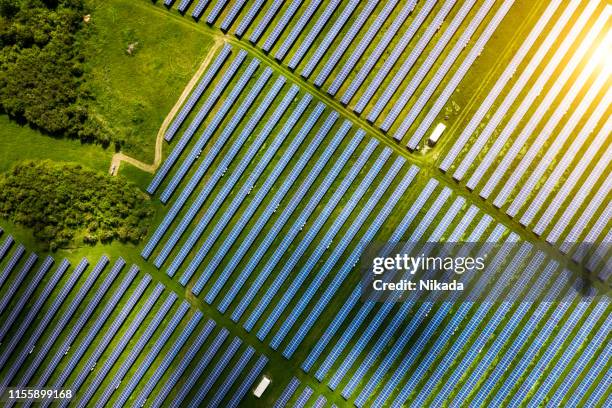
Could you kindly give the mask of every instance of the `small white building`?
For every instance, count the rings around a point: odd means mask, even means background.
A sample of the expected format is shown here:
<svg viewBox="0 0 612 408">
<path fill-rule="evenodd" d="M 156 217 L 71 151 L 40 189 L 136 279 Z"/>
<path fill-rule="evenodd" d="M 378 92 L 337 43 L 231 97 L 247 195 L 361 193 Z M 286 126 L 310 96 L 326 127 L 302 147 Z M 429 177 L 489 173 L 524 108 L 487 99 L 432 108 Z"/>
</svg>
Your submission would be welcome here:
<svg viewBox="0 0 612 408">
<path fill-rule="evenodd" d="M 264 375 L 262 379 L 257 386 L 253 392 L 256 398 L 260 398 L 267 388 L 271 382 L 271 381 L 268 377 Z"/>
<path fill-rule="evenodd" d="M 440 122 L 435 128 L 431 134 L 428 140 L 429 147 L 430 146 L 434 147 L 439 140 L 442 134 L 446 128 L 446 125 Z"/>
</svg>

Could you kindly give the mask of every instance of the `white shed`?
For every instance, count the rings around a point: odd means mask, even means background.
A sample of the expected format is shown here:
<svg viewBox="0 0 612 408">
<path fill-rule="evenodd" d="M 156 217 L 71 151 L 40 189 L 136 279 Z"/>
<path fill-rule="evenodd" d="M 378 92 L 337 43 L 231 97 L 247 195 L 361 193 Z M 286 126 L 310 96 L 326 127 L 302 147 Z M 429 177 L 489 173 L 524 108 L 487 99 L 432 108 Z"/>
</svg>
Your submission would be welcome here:
<svg viewBox="0 0 612 408">
<path fill-rule="evenodd" d="M 439 140 L 442 134 L 446 128 L 446 125 L 440 122 L 435 128 L 431 134 L 428 140 L 428 144 L 431 146 L 435 146 L 435 145 Z"/>
<path fill-rule="evenodd" d="M 260 398 L 267 388 L 271 382 L 271 381 L 268 377 L 264 375 L 262 379 L 253 392 L 254 393 L 255 397 Z"/>
</svg>

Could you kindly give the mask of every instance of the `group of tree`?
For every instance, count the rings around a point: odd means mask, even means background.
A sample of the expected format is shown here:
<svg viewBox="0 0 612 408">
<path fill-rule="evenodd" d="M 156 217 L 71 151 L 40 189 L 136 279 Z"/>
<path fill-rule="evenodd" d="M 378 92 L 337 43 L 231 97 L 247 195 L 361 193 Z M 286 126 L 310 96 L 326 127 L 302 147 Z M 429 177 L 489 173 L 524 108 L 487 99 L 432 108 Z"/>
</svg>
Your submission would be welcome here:
<svg viewBox="0 0 612 408">
<path fill-rule="evenodd" d="M 69 247 L 79 243 L 93 244 L 99 241 L 108 242 L 117 239 L 123 242 L 137 243 L 145 237 L 152 212 L 152 208 L 149 198 L 134 185 L 121 177 L 113 177 L 84 167 L 78 164 L 46 161 L 26 161 L 16 165 L 8 172 L 0 175 L 0 216 L 32 229 L 36 238 L 51 250 Z"/>
<path fill-rule="evenodd" d="M 84 53 L 80 44 L 84 37 L 80 34 L 85 24 L 83 20 L 87 12 L 83 0 L 0 0 L 0 110 L 18 121 L 27 123 L 48 134 L 99 142 L 106 146 L 114 140 L 87 107 L 92 97 L 83 85 L 83 71 Z"/>
</svg>

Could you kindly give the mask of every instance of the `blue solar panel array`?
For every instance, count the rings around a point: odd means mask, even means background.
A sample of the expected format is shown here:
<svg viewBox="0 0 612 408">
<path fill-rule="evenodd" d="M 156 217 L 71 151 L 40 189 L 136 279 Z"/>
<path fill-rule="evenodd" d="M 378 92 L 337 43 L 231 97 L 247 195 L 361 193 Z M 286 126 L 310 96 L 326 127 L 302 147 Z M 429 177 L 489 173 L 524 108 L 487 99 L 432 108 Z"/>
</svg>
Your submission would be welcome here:
<svg viewBox="0 0 612 408">
<path fill-rule="evenodd" d="M 60 334 L 74 315 L 77 309 L 93 285 L 108 262 L 108 258 L 103 255 L 100 259 L 83 284 L 79 289 L 76 295 L 72 300 L 70 304 L 56 321 L 55 325 L 51 331 L 51 335 L 47 336 L 45 341 L 41 348 L 36 353 L 34 360 L 30 364 L 26 371 L 16 384 L 22 387 L 26 386 L 51 348 L 55 340 L 59 338 Z M 76 275 L 80 274 L 87 265 L 87 260 L 82 260 L 76 268 Z M 36 331 L 42 332 L 43 327 Z M 37 333 L 39 336 L 41 333 Z"/>
<path fill-rule="evenodd" d="M 261 91 L 271 75 L 271 70 L 266 68 L 234 115 L 229 125 L 225 127 L 189 181 L 160 224 L 142 252 L 142 256 L 147 259 L 172 222 L 202 179 L 214 160 L 219 154 L 238 125 Z M 180 237 L 191 220 L 189 217 L 185 217 L 174 232 L 154 262 L 159 268 Z M 232 149 L 223 156 L 222 163 L 229 163 L 233 158 L 243 143 L 244 136 L 235 140 Z M 192 208 L 202 202 L 207 196 L 208 190 L 203 189 L 195 200 L 196 204 L 192 204 Z M 223 173 L 217 168 L 207 185 L 214 185 L 214 181 L 218 180 Z M 195 213 L 190 209 L 189 215 Z M 224 169 L 223 165 L 219 167 Z"/>
<path fill-rule="evenodd" d="M 161 165 L 147 189 L 148 194 L 153 194 L 160 185 L 171 169 L 178 158 L 180 156 L 201 123 L 208 113 L 220 92 L 216 89 L 224 89 L 226 84 L 231 78 L 235 72 L 228 68 L 228 70 L 204 105 L 200 109 L 195 117 L 167 158 Z M 217 58 L 206 72 L 200 83 L 210 84 L 210 83 L 227 58 L 226 52 L 222 52 Z"/>
<path fill-rule="evenodd" d="M 208 208 L 204 216 L 199 221 L 178 254 L 174 259 L 168 269 L 167 273 L 172 276 L 199 239 L 213 217 L 221 206 L 225 201 L 232 189 L 239 181 L 245 169 L 275 127 L 293 99 L 297 94 L 297 87 L 293 86 L 287 93 L 255 140 L 249 147 L 249 149 L 243 157 L 239 164 L 234 170 Z M 196 264 L 192 262 L 189 269 L 184 270 L 179 282 L 185 286 L 195 271 Z M 270 151 L 275 152 L 282 140 L 282 136 L 275 138 L 274 143 L 275 148 L 270 147 Z M 199 256 L 205 255 L 202 251 Z"/>
<path fill-rule="evenodd" d="M 210 363 L 219 350 L 229 334 L 228 329 L 222 329 L 215 338 L 213 342 L 209 347 L 185 380 L 179 392 L 174 397 L 170 403 L 170 406 L 177 407 L 181 405 L 192 388 L 205 369 Z M 233 350 L 232 355 L 238 347 L 240 340 L 235 338 L 230 347 L 226 350 L 230 351 Z"/>
<path fill-rule="evenodd" d="M 295 51 L 288 64 L 288 67 L 295 70 L 297 66 L 304 57 L 306 53 L 312 46 L 315 40 L 320 34 L 324 26 L 329 20 L 334 12 L 339 6 L 341 0 L 330 0 L 325 8 L 305 38 L 299 43 L 299 47 Z M 283 54 L 281 58 L 285 58 Z M 279 59 L 278 56 L 275 58 Z"/>
<path fill-rule="evenodd" d="M 306 109 L 313 98 L 309 95 L 305 95 L 285 123 L 280 131 L 267 148 L 264 155 L 260 159 L 230 203 L 223 213 L 220 219 L 209 234 L 196 255 L 188 267 L 186 273 L 188 273 L 200 266 L 204 254 L 208 253 L 221 233 L 253 188 L 284 141 Z M 271 173 L 257 193 L 251 203 L 261 202 L 287 164 L 292 158 L 305 137 L 305 133 L 299 132 L 286 149 Z M 206 269 L 199 277 L 192 290 L 197 296 L 214 271 Z M 323 107 L 314 111 L 317 118 Z M 208 211 L 203 219 L 208 219 Z M 307 126 L 315 123 L 309 122 Z M 244 225 L 249 220 L 245 219 Z"/>
<path fill-rule="evenodd" d="M 353 41 L 378 3 L 377 1 L 369 1 L 363 8 L 347 32 L 342 37 L 341 41 L 318 74 L 314 82 L 318 87 L 322 86 L 338 63 L 341 58 Z M 323 16 L 316 22 L 306 40 L 302 42 L 298 50 L 290 62 L 289 67 L 294 68 L 303 56 L 305 48 L 309 47 L 321 30 L 322 26 L 326 23 L 329 16 L 338 6 L 338 1 L 335 2 L 331 1 L 326 9 L 329 13 L 323 21 Z M 391 10 L 395 5 L 396 1 L 389 1 L 383 10 L 377 17 L 375 25 L 380 21 L 384 20 L 388 14 L 387 10 Z M 350 54 L 355 56 L 355 50 Z M 299 60 L 295 57 L 299 54 Z"/>
<path fill-rule="evenodd" d="M 0 286 L 3 285 L 6 280 L 20 260 L 23 255 L 24 255 L 26 251 L 24 246 L 20 244 L 13 253 L 10 259 L 3 269 L 0 275 Z M 12 243 L 12 239 L 10 242 L 7 238 L 8 245 L 6 246 L 9 247 Z M 33 256 L 38 257 L 34 253 Z M 34 261 L 37 259 L 35 257 Z"/>
<path fill-rule="evenodd" d="M 193 164 L 197 159 L 217 128 L 225 118 L 228 112 L 244 89 L 246 85 L 257 68 L 259 64 L 258 59 L 253 59 L 236 83 L 227 97 L 223 101 L 222 105 L 204 131 L 200 137 L 193 146 L 187 157 L 183 160 L 179 168 L 174 174 L 170 182 L 166 187 L 160 197 L 163 203 L 167 202 L 177 187 Z M 246 52 L 241 51 L 231 64 L 223 78 L 223 82 L 216 89 L 220 93 L 224 90 L 231 78 L 236 72 L 246 57 Z"/>
<path fill-rule="evenodd" d="M 228 408 L 235 408 L 240 402 L 244 397 L 262 371 L 268 362 L 268 358 L 262 355 L 258 359 L 249 372 L 244 380 L 237 389 L 230 400 L 227 405 Z"/>
<path fill-rule="evenodd" d="M 340 31 L 355 9 L 360 1 L 356 0 L 348 0 L 348 3 L 340 13 L 339 17 L 335 20 L 333 25 L 327 29 L 325 37 L 319 42 L 317 47 L 307 63 L 302 70 L 300 74 L 302 77 L 307 78 L 312 74 L 315 68 L 319 63 L 325 52 L 327 52 L 332 43 L 336 38 Z"/>
<path fill-rule="evenodd" d="M 205 74 L 191 94 L 189 98 L 170 125 L 165 134 L 164 139 L 170 142 L 186 118 L 200 99 L 204 92 L 210 84 L 212 80 L 230 54 L 232 47 L 227 43 L 222 49 L 219 54 L 207 70 Z"/>
<path fill-rule="evenodd" d="M 296 191 L 262 243 L 255 252 L 249 263 L 243 270 L 223 299 L 218 308 L 221 312 L 225 312 L 248 278 L 254 268 L 277 235 L 303 198 L 305 194 L 312 185 L 350 128 L 350 124 L 345 123 L 341 129 L 334 137 L 318 160 L 313 166 L 309 174 Z M 241 245 L 230 261 L 225 270 L 233 270 L 244 256 L 260 232 L 264 225 L 274 212 L 289 187 L 289 183 L 293 183 L 292 178 L 297 177 L 297 171 L 287 178 L 256 225 L 251 229 L 247 238 L 243 240 Z M 329 119 L 321 128 L 316 138 L 298 162 L 294 169 L 304 166 L 309 157 L 313 154 L 314 149 L 320 143 L 320 139 L 325 136 L 337 118 L 337 115 L 332 114 Z M 215 287 L 209 293 L 214 294 Z M 237 320 L 236 314 L 231 318 Z M 343 160 L 341 156 L 338 160 Z"/>
<path fill-rule="evenodd" d="M 9 286 L 0 300 L 0 313 L 4 312 L 8 304 L 12 299 L 14 295 L 38 258 L 38 256 L 34 253 L 29 256 L 24 264 L 17 273 L 17 274 L 11 282 Z M 3 271 L 8 273 L 13 269 L 19 258 L 15 256 L 20 253 L 19 249 L 23 249 L 20 246 L 11 259 L 7 267 Z"/>
</svg>

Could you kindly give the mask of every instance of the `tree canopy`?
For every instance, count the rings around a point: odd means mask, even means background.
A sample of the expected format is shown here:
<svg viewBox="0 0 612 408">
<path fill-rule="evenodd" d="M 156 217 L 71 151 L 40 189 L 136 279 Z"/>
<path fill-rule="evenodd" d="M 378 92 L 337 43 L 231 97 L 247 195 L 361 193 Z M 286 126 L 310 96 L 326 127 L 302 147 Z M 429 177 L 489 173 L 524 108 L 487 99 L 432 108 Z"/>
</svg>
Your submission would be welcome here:
<svg viewBox="0 0 612 408">
<path fill-rule="evenodd" d="M 89 114 L 88 103 L 92 98 L 83 85 L 83 52 L 79 43 L 79 32 L 83 26 L 83 16 L 87 13 L 82 0 L 0 0 L 0 109 L 19 121 L 25 122 L 49 134 L 80 139 L 84 141 L 97 141 L 107 146 L 111 141 L 111 136 L 94 116 Z"/>
<path fill-rule="evenodd" d="M 28 161 L 17 164 L 10 172 L 0 175 L 0 216 L 33 229 L 35 237 L 51 250 L 68 247 L 80 241 L 87 244 L 93 244 L 99 241 L 108 242 L 117 239 L 123 242 L 138 242 L 145 237 L 152 210 L 149 198 L 134 185 L 121 177 L 113 177 L 84 167 L 78 164 L 43 161 L 37 162 Z"/>
</svg>

